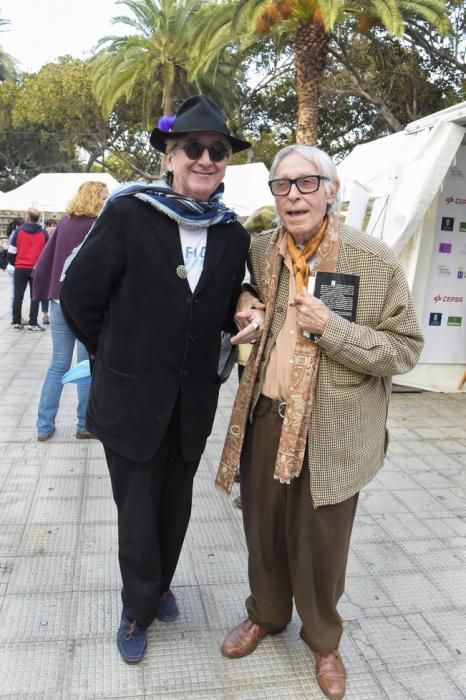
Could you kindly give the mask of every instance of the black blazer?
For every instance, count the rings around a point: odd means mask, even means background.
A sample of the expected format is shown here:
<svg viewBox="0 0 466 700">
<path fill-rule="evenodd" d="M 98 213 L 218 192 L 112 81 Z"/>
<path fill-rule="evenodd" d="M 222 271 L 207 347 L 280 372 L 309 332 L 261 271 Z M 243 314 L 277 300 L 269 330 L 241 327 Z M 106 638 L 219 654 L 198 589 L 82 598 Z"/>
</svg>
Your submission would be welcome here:
<svg viewBox="0 0 466 700">
<path fill-rule="evenodd" d="M 242 283 L 250 240 L 249 235 L 239 223 L 216 225 L 209 228 L 203 273 L 193 294 L 188 283 L 176 272 L 184 263 L 177 224 L 145 202 L 129 196 L 112 201 L 107 205 L 69 269 L 62 286 L 60 299 L 63 313 L 72 331 L 86 346 L 91 355 L 96 355 L 88 408 L 88 428 L 108 447 L 132 460 L 145 461 L 155 453 L 164 435 L 176 401 L 180 397 L 182 450 L 185 460 L 197 459 L 202 453 L 213 424 L 218 399 L 219 383 L 217 375 L 221 330 L 233 330 L 233 314 Z"/>
</svg>

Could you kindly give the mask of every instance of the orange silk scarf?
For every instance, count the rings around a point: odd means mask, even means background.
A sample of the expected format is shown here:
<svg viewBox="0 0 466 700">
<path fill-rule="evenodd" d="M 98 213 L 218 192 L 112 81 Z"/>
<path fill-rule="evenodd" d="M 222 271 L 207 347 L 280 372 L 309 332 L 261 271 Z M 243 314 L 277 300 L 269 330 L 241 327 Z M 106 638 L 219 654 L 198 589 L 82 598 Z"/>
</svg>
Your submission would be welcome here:
<svg viewBox="0 0 466 700">
<path fill-rule="evenodd" d="M 314 255 L 319 247 L 325 235 L 328 220 L 326 216 L 317 234 L 313 236 L 307 244 L 304 249 L 300 249 L 297 245 L 292 235 L 287 231 L 287 241 L 288 251 L 292 260 L 295 279 L 296 293 L 298 294 L 303 288 L 307 288 L 309 276 L 309 267 L 307 263 L 308 259 Z"/>
</svg>

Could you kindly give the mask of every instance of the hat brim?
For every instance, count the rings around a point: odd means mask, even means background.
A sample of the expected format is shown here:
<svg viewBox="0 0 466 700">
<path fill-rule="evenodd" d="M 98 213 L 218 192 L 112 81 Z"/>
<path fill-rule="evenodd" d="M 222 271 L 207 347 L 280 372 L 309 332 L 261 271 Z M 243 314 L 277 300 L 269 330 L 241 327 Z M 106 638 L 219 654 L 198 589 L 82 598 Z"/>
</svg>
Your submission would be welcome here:
<svg viewBox="0 0 466 700">
<path fill-rule="evenodd" d="M 175 138 L 186 133 L 194 133 L 202 132 L 202 129 L 194 129 L 193 131 L 177 132 L 172 131 L 168 133 L 156 127 L 152 131 L 150 138 L 150 143 L 158 152 L 166 153 L 166 143 L 167 139 Z M 245 150 L 251 147 L 251 143 L 247 141 L 239 139 L 227 134 L 220 134 L 230 142 L 232 148 L 232 152 L 235 153 Z M 210 128 L 205 130 L 211 132 Z"/>
</svg>

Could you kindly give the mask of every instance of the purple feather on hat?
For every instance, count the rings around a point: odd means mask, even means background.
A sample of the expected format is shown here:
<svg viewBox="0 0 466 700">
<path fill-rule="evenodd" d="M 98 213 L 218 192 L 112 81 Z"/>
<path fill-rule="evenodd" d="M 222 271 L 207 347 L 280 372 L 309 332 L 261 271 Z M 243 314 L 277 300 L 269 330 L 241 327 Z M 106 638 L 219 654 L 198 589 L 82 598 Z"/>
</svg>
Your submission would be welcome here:
<svg viewBox="0 0 466 700">
<path fill-rule="evenodd" d="M 175 122 L 176 118 L 174 115 L 165 115 L 167 116 L 160 117 L 157 125 L 160 130 L 166 133 L 170 132 Z"/>
</svg>

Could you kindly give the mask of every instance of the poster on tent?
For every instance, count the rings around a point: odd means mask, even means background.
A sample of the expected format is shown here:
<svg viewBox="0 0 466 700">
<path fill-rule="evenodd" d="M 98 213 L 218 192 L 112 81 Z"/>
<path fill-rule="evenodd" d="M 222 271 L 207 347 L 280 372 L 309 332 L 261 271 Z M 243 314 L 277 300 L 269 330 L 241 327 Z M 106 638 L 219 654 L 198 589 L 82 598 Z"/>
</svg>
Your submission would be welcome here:
<svg viewBox="0 0 466 700">
<path fill-rule="evenodd" d="M 462 364 L 466 363 L 466 332 L 465 328 L 466 306 L 466 147 L 462 145 L 444 180 L 442 190 L 439 195 L 439 203 L 429 279 L 424 309 L 423 326 L 425 345 L 420 361 L 427 363 L 443 363 Z"/>
</svg>

